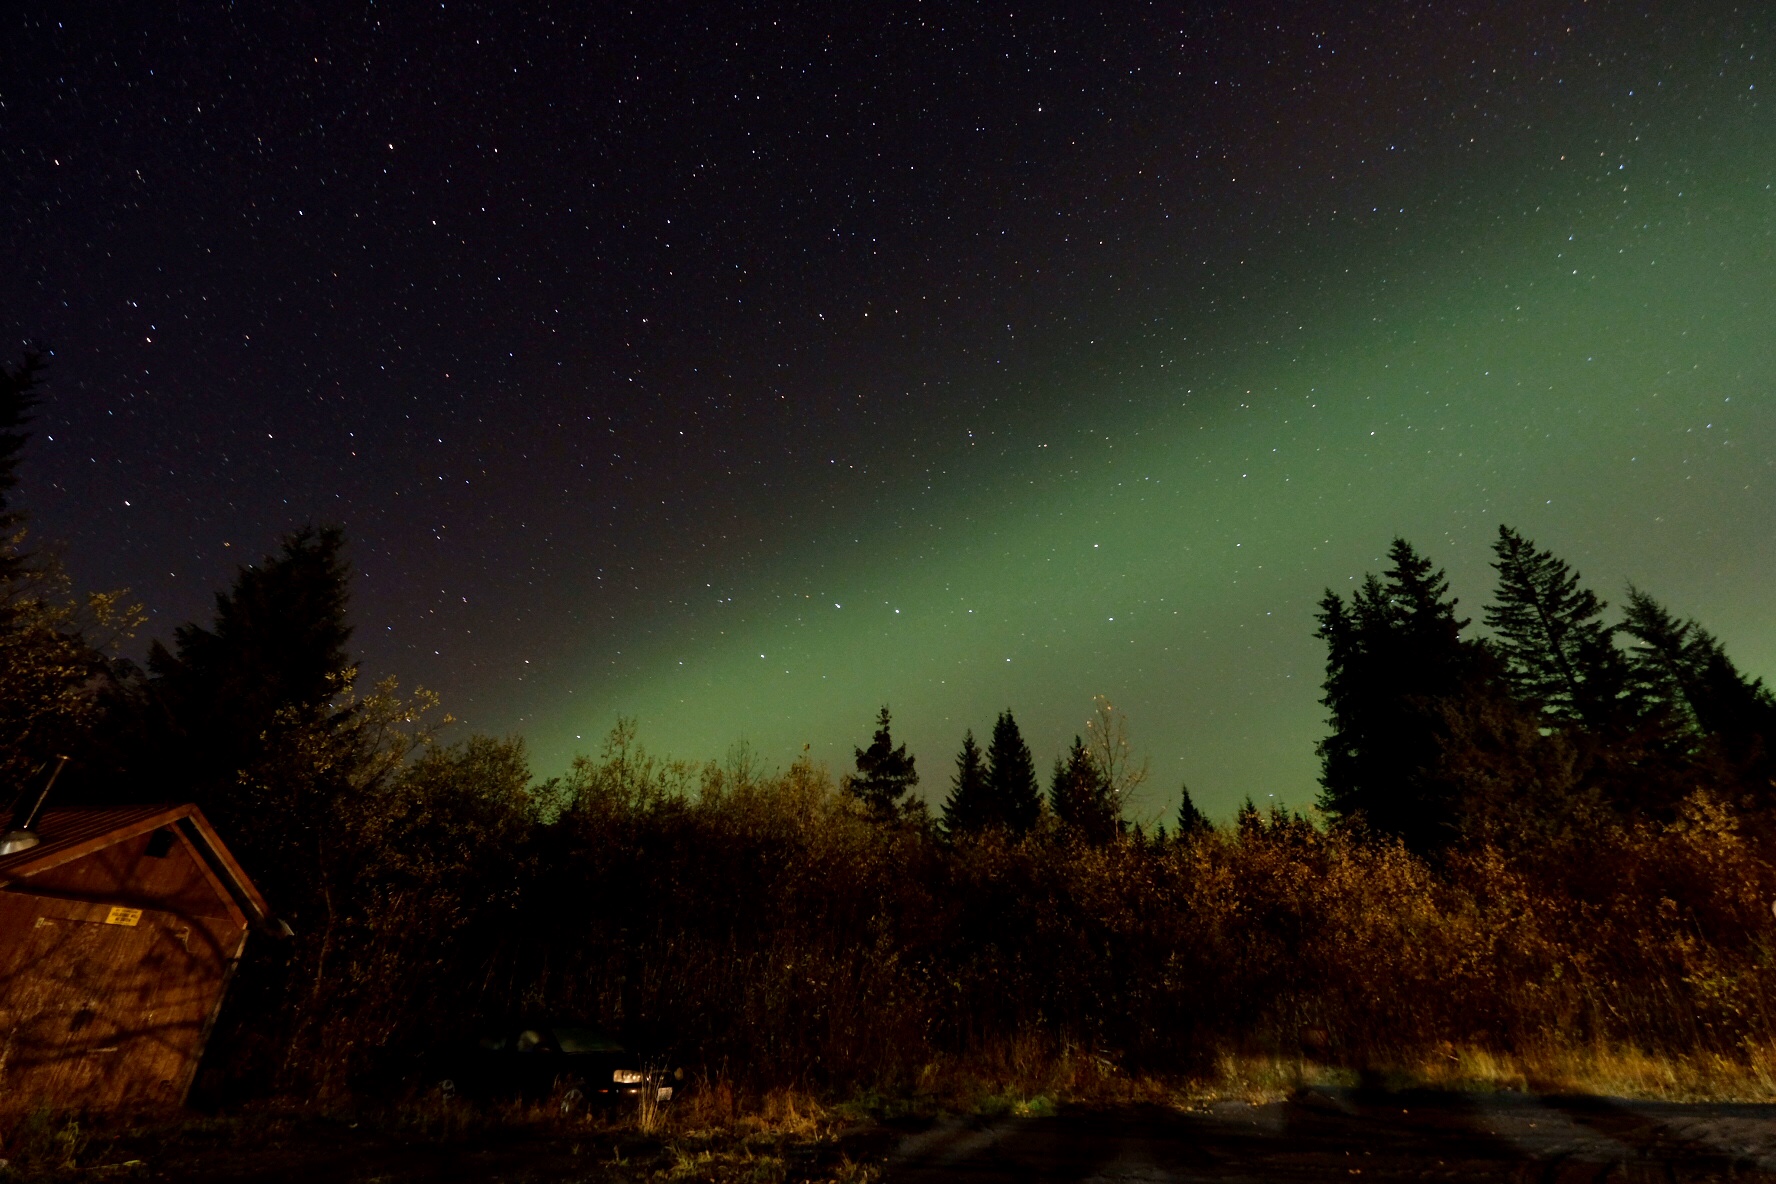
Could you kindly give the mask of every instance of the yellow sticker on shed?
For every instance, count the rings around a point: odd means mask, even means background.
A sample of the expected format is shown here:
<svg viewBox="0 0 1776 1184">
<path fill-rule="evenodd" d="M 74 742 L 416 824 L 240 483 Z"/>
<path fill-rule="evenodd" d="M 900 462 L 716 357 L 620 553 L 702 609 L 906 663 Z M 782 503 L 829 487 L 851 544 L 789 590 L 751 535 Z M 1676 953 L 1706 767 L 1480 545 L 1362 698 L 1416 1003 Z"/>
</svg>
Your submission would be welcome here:
<svg viewBox="0 0 1776 1184">
<path fill-rule="evenodd" d="M 105 924 L 128 926 L 132 927 L 138 924 L 142 916 L 142 909 L 117 906 L 110 909 L 105 919 Z"/>
</svg>

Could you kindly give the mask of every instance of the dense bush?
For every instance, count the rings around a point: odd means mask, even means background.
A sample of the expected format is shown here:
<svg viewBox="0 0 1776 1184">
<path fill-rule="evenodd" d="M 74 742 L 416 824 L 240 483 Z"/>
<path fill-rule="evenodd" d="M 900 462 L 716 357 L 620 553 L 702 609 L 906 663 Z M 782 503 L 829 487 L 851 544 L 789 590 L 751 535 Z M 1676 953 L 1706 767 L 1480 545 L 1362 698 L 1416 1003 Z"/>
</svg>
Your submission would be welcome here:
<svg viewBox="0 0 1776 1184">
<path fill-rule="evenodd" d="M 1423 1055 L 1450 1044 L 1511 1050 L 1603 1044 L 1734 1057 L 1771 1042 L 1776 846 L 1721 801 L 1698 793 L 1668 823 L 1601 821 L 1515 848 L 1486 843 L 1451 851 L 1436 865 L 1358 827 L 1320 828 L 1298 817 L 1246 811 L 1234 827 L 1179 837 L 1124 835 L 1105 845 L 1082 844 L 1048 818 L 1018 840 L 993 832 L 951 840 L 921 822 L 883 822 L 806 760 L 777 775 L 652 760 L 626 725 L 560 781 L 532 784 L 518 743 L 481 740 L 430 752 L 356 798 L 337 824 L 348 837 L 333 923 L 280 947 L 261 943 L 205 1071 L 209 1089 L 250 1080 L 279 1091 L 334 1093 L 410 1075 L 428 1045 L 499 1017 L 541 1015 L 575 1018 L 669 1045 L 687 1062 L 753 1085 L 896 1086 L 941 1057 L 996 1058 L 1011 1046 L 1082 1050 L 1137 1070 L 1191 1072 L 1230 1052 L 1301 1053 L 1357 1065 Z"/>
</svg>

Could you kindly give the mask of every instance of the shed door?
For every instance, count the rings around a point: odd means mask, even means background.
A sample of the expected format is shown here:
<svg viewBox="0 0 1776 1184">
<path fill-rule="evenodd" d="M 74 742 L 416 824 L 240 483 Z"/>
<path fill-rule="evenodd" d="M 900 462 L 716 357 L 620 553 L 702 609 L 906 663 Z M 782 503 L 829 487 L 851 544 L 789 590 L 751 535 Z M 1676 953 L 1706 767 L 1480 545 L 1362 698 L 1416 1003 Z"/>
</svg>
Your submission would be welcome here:
<svg viewBox="0 0 1776 1184">
<path fill-rule="evenodd" d="M 178 1104 L 240 942 L 240 931 L 229 924 L 149 909 L 134 909 L 0 892 L 0 1106 L 154 1107 Z"/>
</svg>

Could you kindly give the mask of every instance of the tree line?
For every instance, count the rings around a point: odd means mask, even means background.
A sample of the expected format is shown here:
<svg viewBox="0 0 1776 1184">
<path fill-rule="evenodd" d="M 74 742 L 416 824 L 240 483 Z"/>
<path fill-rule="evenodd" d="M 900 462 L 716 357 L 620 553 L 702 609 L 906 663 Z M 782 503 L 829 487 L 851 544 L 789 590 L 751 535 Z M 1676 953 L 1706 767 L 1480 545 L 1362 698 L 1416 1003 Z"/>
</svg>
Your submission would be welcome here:
<svg viewBox="0 0 1776 1184">
<path fill-rule="evenodd" d="M 1458 1042 L 1504 1050 L 1611 1041 L 1741 1059 L 1776 1043 L 1770 897 L 1776 894 L 1776 828 L 1770 827 L 1776 703 L 1707 630 L 1632 589 L 1617 621 L 1566 563 L 1506 528 L 1494 546 L 1499 585 L 1474 637 L 1441 570 L 1401 540 L 1385 571 L 1319 603 L 1329 733 L 1320 746 L 1323 819 L 1244 806 L 1230 825 L 1212 826 L 1185 793 L 1175 828 L 1146 834 L 1123 816 L 1147 769 L 1134 759 L 1121 712 L 1105 700 L 1043 778 L 1010 709 L 998 713 L 984 748 L 966 732 L 935 817 L 916 799 L 917 761 L 893 736 L 887 707 L 841 780 L 805 760 L 771 773 L 742 756 L 700 764 L 650 757 L 627 722 L 560 776 L 537 778 L 518 739 L 438 740 L 435 697 L 361 683 L 351 647 L 345 541 L 338 529 L 298 529 L 217 595 L 211 621 L 182 625 L 134 664 L 116 652 L 142 619 L 121 594 L 78 596 L 12 502 L 41 367 L 32 359 L 0 369 L 0 772 L 21 790 L 53 754 L 74 755 L 60 801 L 197 800 L 296 935 L 251 943 L 200 1079 L 211 1097 L 404 1089 L 438 1035 L 517 1015 L 565 1017 L 641 1036 L 694 1064 L 763 1082 L 850 1085 L 913 1081 L 944 1057 L 1007 1066 L 1034 1047 L 1047 1057 L 1190 1072 L 1242 1048 L 1299 1054 L 1310 1031 L 1315 1055 L 1360 1063 Z"/>
<path fill-rule="evenodd" d="M 1368 573 L 1348 598 L 1327 588 L 1316 617 L 1327 652 L 1323 703 L 1330 731 L 1317 747 L 1321 762 L 1319 805 L 1327 824 L 1359 827 L 1427 856 L 1468 841 L 1520 841 L 1599 818 L 1669 820 L 1685 797 L 1702 788 L 1758 815 L 1776 803 L 1776 697 L 1764 682 L 1737 669 L 1719 639 L 1694 619 L 1682 619 L 1647 593 L 1630 585 L 1619 621 L 1606 620 L 1607 603 L 1586 587 L 1569 563 L 1504 525 L 1492 545 L 1497 585 L 1482 618 L 1489 633 L 1471 636 L 1445 574 L 1405 539 L 1393 540 L 1383 574 Z M 998 715 L 986 751 L 966 732 L 937 822 L 949 836 L 993 830 L 1014 837 L 1033 832 L 1044 817 L 1086 840 L 1103 844 L 1128 827 L 1123 807 L 1146 770 L 1130 768 L 1124 722 L 1102 695 L 1086 732 L 1055 762 L 1044 796 L 1031 755 L 1009 708 Z M 889 708 L 883 706 L 871 745 L 856 750 L 856 773 L 844 783 L 880 819 L 924 818 L 914 757 L 891 741 Z M 1184 788 L 1176 832 L 1196 833 L 1209 823 Z"/>
<path fill-rule="evenodd" d="M 1521 841 L 1609 817 L 1668 822 L 1687 795 L 1706 789 L 1757 815 L 1766 813 L 1776 797 L 1776 695 L 1734 665 L 1719 640 L 1694 619 L 1681 619 L 1647 593 L 1630 586 L 1619 621 L 1607 620 L 1607 604 L 1584 585 L 1569 563 L 1504 525 L 1493 544 L 1496 591 L 1482 614 L 1490 635 L 1469 637 L 1444 573 L 1403 538 L 1393 541 L 1385 573 L 1368 575 L 1348 598 L 1327 590 L 1317 616 L 1328 653 L 1324 703 L 1331 731 L 1321 743 L 1321 806 L 1333 820 L 1360 822 L 1426 855 L 1463 841 Z"/>
<path fill-rule="evenodd" d="M 1045 820 L 1083 840 L 1101 844 L 1126 830 L 1125 807 L 1130 794 L 1146 779 L 1147 767 L 1132 765 L 1123 715 L 1102 695 L 1083 735 L 1076 735 L 1068 751 L 1055 759 L 1045 795 L 1040 786 L 1034 758 L 1010 709 L 999 712 L 984 753 L 968 729 L 936 823 L 950 838 L 992 832 L 1015 839 L 1036 832 Z M 930 824 L 928 805 L 911 792 L 919 782 L 915 757 L 892 741 L 890 709 L 882 706 L 870 746 L 855 750 L 855 774 L 844 777 L 841 784 L 878 820 Z M 1196 826 L 1202 823 L 1186 791 L 1180 816 Z"/>
</svg>

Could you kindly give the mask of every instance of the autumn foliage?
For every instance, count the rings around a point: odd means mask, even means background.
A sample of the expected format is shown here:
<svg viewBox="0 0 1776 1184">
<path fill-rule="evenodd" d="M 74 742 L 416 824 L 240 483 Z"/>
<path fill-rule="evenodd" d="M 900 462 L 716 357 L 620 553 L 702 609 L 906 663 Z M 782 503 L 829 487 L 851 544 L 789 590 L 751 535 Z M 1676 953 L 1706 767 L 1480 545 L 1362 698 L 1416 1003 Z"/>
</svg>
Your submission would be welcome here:
<svg viewBox="0 0 1776 1184">
<path fill-rule="evenodd" d="M 1580 828 L 1520 849 L 1484 844 L 1453 851 L 1436 864 L 1354 826 L 1322 828 L 1297 817 L 1245 811 L 1234 826 L 1175 838 L 1123 833 L 1109 843 L 1085 843 L 1047 816 L 1021 839 L 991 831 L 950 840 L 923 823 L 885 823 L 806 761 L 780 773 L 652 760 L 626 725 L 561 781 L 531 784 L 517 744 L 482 741 L 433 752 L 361 802 L 348 907 L 328 936 L 300 934 L 232 1004 L 207 1084 L 253 1081 L 266 1091 L 331 1093 L 423 1085 L 424 1052 L 442 1037 L 506 1015 L 569 1016 L 670 1046 L 687 1064 L 755 1086 L 910 1088 L 935 1063 L 1083 1053 L 1133 1072 L 1199 1074 L 1227 1053 L 1296 1056 L 1357 1067 L 1421 1059 L 1455 1046 L 1512 1052 L 1594 1046 L 1754 1060 L 1775 1042 L 1771 989 L 1776 847 L 1765 825 L 1702 793 L 1685 801 L 1673 820 Z"/>
</svg>

